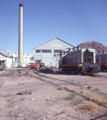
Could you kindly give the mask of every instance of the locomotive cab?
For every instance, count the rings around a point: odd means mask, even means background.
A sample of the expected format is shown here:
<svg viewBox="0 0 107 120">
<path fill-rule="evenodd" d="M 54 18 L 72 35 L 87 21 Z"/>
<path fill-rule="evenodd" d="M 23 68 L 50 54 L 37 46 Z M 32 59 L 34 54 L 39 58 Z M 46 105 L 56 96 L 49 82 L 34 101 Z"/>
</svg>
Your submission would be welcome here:
<svg viewBox="0 0 107 120">
<path fill-rule="evenodd" d="M 84 63 L 93 63 L 94 62 L 93 57 L 93 52 L 90 52 L 87 48 L 86 51 L 84 53 Z"/>
<path fill-rule="evenodd" d="M 94 49 L 86 49 L 83 53 L 83 67 L 82 72 L 88 74 L 97 74 L 98 72 L 99 70 L 100 72 L 100 68 L 99 64 L 96 63 L 96 54 Z"/>
</svg>

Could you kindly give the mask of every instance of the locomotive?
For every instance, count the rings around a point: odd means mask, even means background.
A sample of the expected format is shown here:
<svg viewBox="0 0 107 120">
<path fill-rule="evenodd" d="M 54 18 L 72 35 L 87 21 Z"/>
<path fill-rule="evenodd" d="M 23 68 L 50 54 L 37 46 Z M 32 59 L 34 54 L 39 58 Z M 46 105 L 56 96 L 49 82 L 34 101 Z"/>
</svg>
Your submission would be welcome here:
<svg viewBox="0 0 107 120">
<path fill-rule="evenodd" d="M 106 70 L 107 72 L 107 54 L 103 52 L 102 54 L 98 53 L 97 55 L 96 53 L 96 63 L 99 63 L 101 71 L 105 71 Z"/>
<path fill-rule="evenodd" d="M 76 51 L 74 47 L 72 52 L 68 47 L 68 50 L 61 51 L 63 52 L 61 56 L 62 56 L 59 62 L 59 70 L 64 71 L 62 72 L 66 72 L 81 73 L 79 72 L 86 74 L 93 75 L 91 74 L 96 74 L 100 71 L 100 67 L 99 63 L 96 63 L 96 54 L 95 49 L 87 48 L 89 49 L 81 49 L 77 48 Z"/>
</svg>

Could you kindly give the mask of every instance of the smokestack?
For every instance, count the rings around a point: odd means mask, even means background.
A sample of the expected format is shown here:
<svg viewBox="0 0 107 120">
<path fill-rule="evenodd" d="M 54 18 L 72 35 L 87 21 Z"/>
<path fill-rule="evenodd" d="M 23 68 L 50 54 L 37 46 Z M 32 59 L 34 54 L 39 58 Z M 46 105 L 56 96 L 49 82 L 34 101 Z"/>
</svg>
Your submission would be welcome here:
<svg viewBox="0 0 107 120">
<path fill-rule="evenodd" d="M 19 4 L 19 47 L 18 45 L 19 49 L 18 57 L 19 61 L 19 66 L 23 67 L 23 4 Z"/>
</svg>

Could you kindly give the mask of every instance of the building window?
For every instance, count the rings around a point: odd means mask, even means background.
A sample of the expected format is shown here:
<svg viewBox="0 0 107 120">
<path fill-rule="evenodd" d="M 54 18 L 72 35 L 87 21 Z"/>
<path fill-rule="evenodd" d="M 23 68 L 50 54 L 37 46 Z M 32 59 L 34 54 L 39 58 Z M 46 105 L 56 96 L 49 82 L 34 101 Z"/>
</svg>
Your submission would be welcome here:
<svg viewBox="0 0 107 120">
<path fill-rule="evenodd" d="M 17 57 L 15 57 L 15 61 L 17 61 Z"/>
<path fill-rule="evenodd" d="M 60 53 L 62 51 L 60 50 L 54 50 L 54 53 Z"/>
<path fill-rule="evenodd" d="M 31 56 L 30 61 L 33 61 L 34 59 L 34 57 L 32 57 Z"/>
<path fill-rule="evenodd" d="M 51 50 L 47 49 L 45 49 L 41 51 L 43 52 L 41 53 L 51 53 Z"/>
<path fill-rule="evenodd" d="M 41 60 L 35 60 L 35 64 L 36 63 L 40 64 L 41 62 Z"/>
<path fill-rule="evenodd" d="M 39 49 L 34 51 L 37 53 L 40 53 L 42 51 Z"/>
</svg>

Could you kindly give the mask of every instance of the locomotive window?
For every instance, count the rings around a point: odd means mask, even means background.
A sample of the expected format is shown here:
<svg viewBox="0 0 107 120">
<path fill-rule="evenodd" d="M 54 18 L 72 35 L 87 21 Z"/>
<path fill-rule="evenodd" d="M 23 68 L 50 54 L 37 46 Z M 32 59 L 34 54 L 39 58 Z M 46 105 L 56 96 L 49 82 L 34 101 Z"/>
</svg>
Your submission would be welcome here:
<svg viewBox="0 0 107 120">
<path fill-rule="evenodd" d="M 93 62 L 93 52 L 84 52 L 84 62 Z"/>
<path fill-rule="evenodd" d="M 92 58 L 87 58 L 87 62 L 92 62 Z"/>
</svg>

